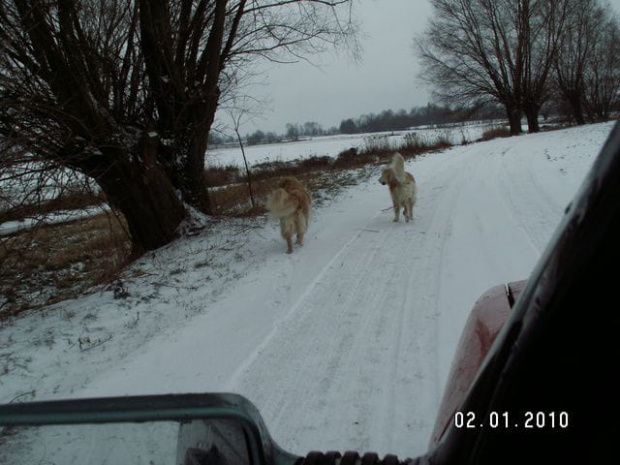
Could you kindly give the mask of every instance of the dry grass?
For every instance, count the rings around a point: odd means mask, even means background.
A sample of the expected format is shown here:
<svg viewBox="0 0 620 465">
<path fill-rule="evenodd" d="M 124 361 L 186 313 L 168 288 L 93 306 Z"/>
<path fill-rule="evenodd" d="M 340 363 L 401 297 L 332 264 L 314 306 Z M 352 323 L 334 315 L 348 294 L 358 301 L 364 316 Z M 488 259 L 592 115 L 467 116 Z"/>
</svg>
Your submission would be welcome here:
<svg viewBox="0 0 620 465">
<path fill-rule="evenodd" d="M 105 201 L 105 196 L 101 193 L 96 193 L 85 191 L 76 191 L 72 192 L 65 192 L 63 195 L 51 200 L 35 204 L 16 205 L 11 208 L 4 211 L 0 211 L 0 223 L 16 220 L 28 217 L 33 218 L 63 210 L 77 210 L 96 205 L 102 205 Z"/>
<path fill-rule="evenodd" d="M 512 135 L 509 129 L 505 127 L 501 126 L 497 126 L 491 128 L 484 131 L 481 138 L 479 140 L 484 141 L 493 140 L 491 139 L 500 138 L 511 137 Z"/>
<path fill-rule="evenodd" d="M 224 166 L 215 166 L 204 172 L 205 179 L 208 186 L 220 186 L 238 182 L 241 178 L 242 175 L 240 169 L 235 165 L 228 165 Z"/>
<path fill-rule="evenodd" d="M 0 319 L 17 314 L 23 311 L 77 296 L 91 286 L 109 281 L 115 277 L 125 264 L 130 250 L 130 244 L 123 227 L 115 217 L 103 213 L 97 216 L 59 225 L 39 227 L 13 236 L 0 238 Z"/>
</svg>

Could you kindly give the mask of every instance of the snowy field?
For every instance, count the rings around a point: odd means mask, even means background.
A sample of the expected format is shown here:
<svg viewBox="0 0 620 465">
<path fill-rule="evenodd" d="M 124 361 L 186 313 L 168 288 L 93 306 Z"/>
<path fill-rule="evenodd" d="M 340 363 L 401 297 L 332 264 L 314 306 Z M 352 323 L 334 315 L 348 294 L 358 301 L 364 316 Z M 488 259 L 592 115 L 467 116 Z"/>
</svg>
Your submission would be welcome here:
<svg viewBox="0 0 620 465">
<path fill-rule="evenodd" d="M 113 288 L 99 289 L 78 299 L 62 302 L 5 324 L 0 330 L 0 402 L 137 394 L 225 391 L 242 393 L 258 406 L 275 440 L 287 450 L 302 455 L 311 450 L 371 450 L 410 458 L 425 453 L 459 333 L 475 300 L 492 285 L 527 278 L 612 127 L 612 122 L 460 146 L 408 162 L 407 167 L 417 178 L 419 191 L 412 224 L 393 223 L 388 190 L 374 179 L 345 189 L 337 198 L 314 211 L 305 246 L 288 256 L 276 222 L 267 219 L 207 221 L 198 235 L 185 238 L 142 258 L 124 272 L 123 283 L 130 296 L 115 300 Z M 33 455 L 29 463 L 63 463 L 56 449 L 40 442 L 27 445 Z M 13 463 L 9 452 L 0 452 L 0 463 Z M 167 463 L 161 454 L 141 463 Z M 154 442 L 139 431 L 146 451 Z M 160 443 L 171 441 L 164 434 Z"/>
<path fill-rule="evenodd" d="M 417 137 L 420 142 L 432 145 L 440 138 L 456 145 L 460 145 L 463 141 L 472 142 L 480 138 L 485 130 L 496 125 L 492 123 L 485 122 L 439 128 L 422 127 L 411 130 L 351 135 L 341 135 L 318 137 L 299 141 L 265 145 L 246 146 L 244 149 L 249 165 L 273 161 L 286 161 L 315 156 L 326 156 L 335 157 L 340 153 L 351 148 L 363 149 L 370 146 L 375 148 L 378 144 L 393 147 L 400 146 L 408 135 Z M 219 165 L 243 165 L 243 154 L 238 146 L 233 148 L 218 149 L 207 152 L 207 164 L 212 163 Z"/>
</svg>

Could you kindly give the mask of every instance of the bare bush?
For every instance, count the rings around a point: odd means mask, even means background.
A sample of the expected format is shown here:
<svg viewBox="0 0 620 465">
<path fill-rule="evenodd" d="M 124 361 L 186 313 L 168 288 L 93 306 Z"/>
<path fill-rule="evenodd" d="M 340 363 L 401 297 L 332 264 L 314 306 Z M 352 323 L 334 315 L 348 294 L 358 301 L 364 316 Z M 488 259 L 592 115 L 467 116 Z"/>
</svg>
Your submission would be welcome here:
<svg viewBox="0 0 620 465">
<path fill-rule="evenodd" d="M 432 86 L 437 97 L 446 102 L 460 104 L 472 104 L 477 102 L 492 101 L 499 103 L 505 108 L 512 134 L 521 133 L 521 113 L 526 114 L 530 132 L 538 132 L 538 113 L 548 94 L 549 78 L 562 34 L 571 0 L 524 0 L 516 2 L 509 0 L 432 0 L 433 16 L 427 30 L 414 41 L 423 67 L 420 78 Z"/>
</svg>

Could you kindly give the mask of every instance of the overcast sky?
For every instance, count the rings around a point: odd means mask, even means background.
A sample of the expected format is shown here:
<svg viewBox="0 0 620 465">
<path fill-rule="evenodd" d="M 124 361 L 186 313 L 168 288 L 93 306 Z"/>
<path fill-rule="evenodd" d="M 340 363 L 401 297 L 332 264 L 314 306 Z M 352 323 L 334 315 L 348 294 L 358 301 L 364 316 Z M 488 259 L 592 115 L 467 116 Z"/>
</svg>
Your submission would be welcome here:
<svg viewBox="0 0 620 465">
<path fill-rule="evenodd" d="M 264 72 L 263 84 L 254 86 L 251 93 L 265 101 L 260 116 L 242 127 L 242 133 L 251 132 L 257 129 L 284 133 L 286 123 L 302 124 L 309 121 L 317 122 L 326 129 L 332 126 L 339 126 L 341 120 L 390 109 L 395 111 L 425 105 L 430 99 L 430 90 L 417 81 L 418 62 L 413 50 L 413 37 L 425 30 L 431 11 L 428 0 L 354 0 L 354 13 L 361 25 L 362 58 L 359 63 L 344 56 L 331 53 L 312 57 L 313 62 L 318 63 L 320 68 L 304 62 L 274 65 Z M 620 0 L 611 0 L 615 12 L 620 12 Z M 222 122 L 227 123 L 225 115 L 219 115 Z"/>
</svg>

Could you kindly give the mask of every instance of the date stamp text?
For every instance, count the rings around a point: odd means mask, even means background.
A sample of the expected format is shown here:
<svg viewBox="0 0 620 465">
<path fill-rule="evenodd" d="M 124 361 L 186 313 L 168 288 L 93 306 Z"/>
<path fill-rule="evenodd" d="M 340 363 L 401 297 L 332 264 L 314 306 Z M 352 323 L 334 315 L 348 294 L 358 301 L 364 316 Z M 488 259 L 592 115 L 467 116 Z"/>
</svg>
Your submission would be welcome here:
<svg viewBox="0 0 620 465">
<path fill-rule="evenodd" d="M 454 426 L 458 429 L 469 429 L 488 428 L 492 429 L 535 430 L 568 429 L 570 424 L 570 421 L 568 412 L 542 411 L 528 411 L 517 413 L 509 412 L 505 411 L 501 412 L 491 412 L 483 419 L 474 412 L 467 411 L 465 412 L 457 411 L 454 415 Z"/>
</svg>

